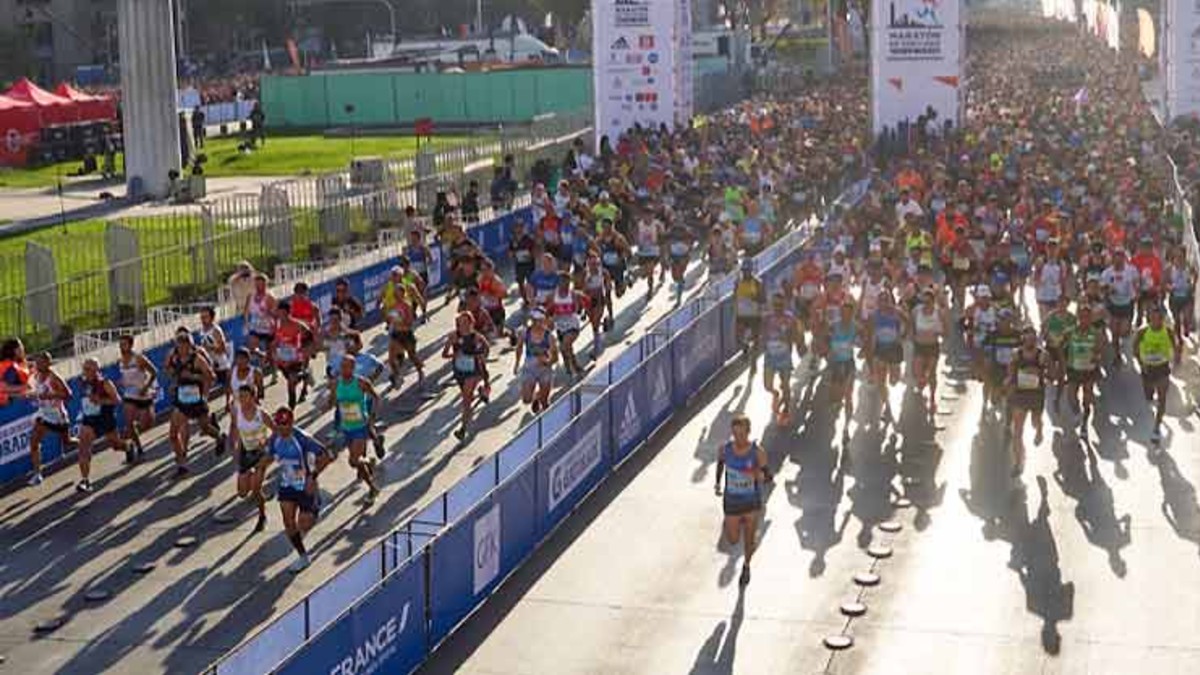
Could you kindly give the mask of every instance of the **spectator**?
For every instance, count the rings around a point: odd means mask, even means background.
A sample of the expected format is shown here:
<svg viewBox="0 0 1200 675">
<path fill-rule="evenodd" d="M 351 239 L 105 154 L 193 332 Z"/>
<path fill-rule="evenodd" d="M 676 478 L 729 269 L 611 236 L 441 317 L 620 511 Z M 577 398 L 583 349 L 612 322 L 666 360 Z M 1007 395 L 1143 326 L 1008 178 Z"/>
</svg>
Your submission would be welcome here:
<svg viewBox="0 0 1200 675">
<path fill-rule="evenodd" d="M 257 271 L 249 261 L 244 261 L 239 262 L 235 271 L 229 278 L 228 283 L 230 290 L 230 296 L 235 307 L 240 308 L 244 307 L 247 301 L 254 292 L 254 278 Z"/>
<path fill-rule="evenodd" d="M 191 120 L 194 144 L 197 149 L 204 148 L 206 136 L 206 124 L 205 126 L 206 115 L 202 107 L 197 107 L 193 109 Z"/>
<path fill-rule="evenodd" d="M 256 101 L 250 114 L 251 130 L 251 142 L 254 144 L 261 144 L 264 148 L 266 135 L 265 128 L 265 114 L 260 103 Z"/>
<path fill-rule="evenodd" d="M 461 209 L 464 220 L 468 223 L 475 223 L 479 222 L 480 209 L 479 200 L 479 185 L 477 180 L 470 180 L 467 192 L 463 198 Z"/>
<path fill-rule="evenodd" d="M 17 338 L 9 338 L 0 345 L 0 406 L 6 405 L 16 398 L 23 396 L 26 390 L 29 376 L 26 367 L 26 356 L 24 346 L 21 340 Z"/>
<path fill-rule="evenodd" d="M 508 187 L 508 182 L 505 178 L 504 169 L 496 166 L 490 188 L 491 205 L 494 209 L 501 210 L 507 210 L 511 205 L 513 196 Z"/>
</svg>

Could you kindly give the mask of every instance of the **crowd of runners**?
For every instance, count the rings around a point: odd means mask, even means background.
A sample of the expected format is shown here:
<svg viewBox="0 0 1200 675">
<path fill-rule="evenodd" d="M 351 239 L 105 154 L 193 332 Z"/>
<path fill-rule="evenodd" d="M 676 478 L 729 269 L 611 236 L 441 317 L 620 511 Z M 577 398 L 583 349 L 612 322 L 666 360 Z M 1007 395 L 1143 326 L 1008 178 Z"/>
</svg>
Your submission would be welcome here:
<svg viewBox="0 0 1200 675">
<path fill-rule="evenodd" d="M 939 363 L 982 385 L 982 422 L 1004 426 L 1004 445 L 989 450 L 1007 454 L 1015 489 L 1025 466 L 1028 426 L 1035 446 L 1044 443 L 1046 419 L 1086 442 L 1099 398 L 1120 388 L 1115 375 L 1128 367 L 1138 372 L 1145 400 L 1152 459 L 1161 449 L 1172 370 L 1193 346 L 1196 269 L 1187 252 L 1184 224 L 1171 214 L 1172 181 L 1165 155 L 1169 142 L 1143 98 L 1135 63 L 1115 60 L 1105 46 L 1064 24 L 1009 20 L 969 32 L 971 60 L 965 125 L 951 133 L 913 133 L 905 142 L 873 155 L 868 194 L 858 207 L 815 236 L 801 262 L 779 288 L 767 290 L 749 268 L 735 290 L 738 324 L 749 354 L 763 353 L 764 387 L 773 394 L 775 424 L 791 425 L 799 356 L 829 397 L 813 405 L 841 407 L 843 442 L 849 442 L 855 400 L 879 403 L 881 425 L 895 427 L 894 397 L 922 408 L 930 427 L 938 410 Z M 732 422 L 732 440 L 720 450 L 716 489 L 724 498 L 727 537 L 733 544 L 745 539 L 741 583 L 748 583 L 765 482 L 771 480 L 764 449 L 752 439 L 749 419 L 739 415 Z M 841 122 L 865 131 L 867 121 L 848 115 Z"/>
<path fill-rule="evenodd" d="M 200 311 L 197 330 L 179 327 L 169 354 L 159 366 L 135 349 L 132 337 L 121 339 L 117 378 L 110 380 L 95 359 L 83 363 L 82 387 L 73 391 L 46 353 L 27 359 L 20 340 L 7 340 L 0 355 L 8 399 L 26 398 L 37 408 L 29 448 L 33 466 L 30 487 L 43 483 L 41 446 L 51 435 L 77 450 L 80 493 L 93 492 L 91 458 L 101 440 L 132 464 L 144 460 L 146 434 L 157 424 L 156 401 L 168 400 L 167 434 L 177 479 L 188 476 L 193 432 L 211 438 L 215 456 L 229 455 L 236 472 L 236 494 L 256 506 L 255 531 L 264 530 L 268 517 L 264 485 L 269 464 L 278 464 L 276 489 L 286 530 L 297 552 L 296 571 L 309 564 L 303 538 L 321 510 L 317 477 L 342 454 L 366 490 L 368 506 L 380 491 L 375 471 L 388 450 L 379 416 L 411 389 L 432 393 L 425 359 L 440 356 L 448 365 L 459 393 L 458 440 L 467 441 L 477 411 L 491 402 L 493 381 L 509 358 L 519 400 L 535 414 L 547 408 L 556 389 L 577 381 L 598 358 L 615 321 L 615 297 L 670 292 L 678 303 L 685 289 L 725 275 L 780 236 L 789 224 L 821 207 L 824 190 L 856 172 L 860 149 L 848 147 L 836 120 L 840 101 L 862 108 L 861 81 L 852 86 L 830 85 L 794 101 L 753 103 L 699 120 L 690 129 L 641 129 L 601 146 L 595 157 L 579 157 L 578 169 L 551 187 L 533 185 L 531 215 L 514 226 L 504 260 L 492 260 L 453 219 L 435 235 L 414 227 L 374 308 L 352 295 L 349 282 L 337 282 L 329 311 L 321 313 L 303 282 L 286 299 L 274 296 L 264 273 L 235 274 L 246 334 L 226 335 L 211 307 Z M 419 344 L 418 328 L 428 320 L 433 304 L 430 276 L 435 241 L 449 261 L 445 305 L 454 305 L 453 330 L 428 345 Z M 332 434 L 321 434 L 297 424 L 298 405 L 311 399 L 316 410 L 332 410 Z M 373 315 L 381 318 L 387 338 L 386 354 L 371 354 L 363 333 Z M 265 398 L 271 386 L 286 391 L 286 405 L 268 407 Z M 820 174 L 822 189 L 778 191 Z M 814 160 L 795 160 L 784 149 L 802 144 Z M 579 346 L 585 331 L 592 339 L 590 351 Z M 70 420 L 68 405 L 75 401 L 81 414 Z"/>
<path fill-rule="evenodd" d="M 547 408 L 556 385 L 577 380 L 597 358 L 614 321 L 614 296 L 667 289 L 681 297 L 696 262 L 710 280 L 737 270 L 735 321 L 748 358 L 763 358 L 763 385 L 773 396 L 773 423 L 795 425 L 797 373 L 802 365 L 824 389 L 849 439 L 858 385 L 879 398 L 882 425 L 894 425 L 904 390 L 933 425 L 942 364 L 982 383 L 984 418 L 1006 426 L 1012 476 L 1019 477 L 1025 464 L 1027 422 L 1037 446 L 1043 442 L 1047 403 L 1055 423 L 1086 438 L 1095 406 L 1113 372 L 1137 369 L 1153 421 L 1153 442 L 1160 440 L 1172 368 L 1191 345 L 1196 271 L 1184 251 L 1182 231 L 1169 216 L 1164 137 L 1143 100 L 1134 64 L 1089 56 L 1104 47 L 1066 27 L 1021 21 L 971 31 L 970 89 L 963 127 L 947 133 L 916 133 L 898 150 L 870 151 L 867 88 L 861 74 L 814 84 L 807 93 L 763 97 L 680 130 L 638 129 L 578 160 L 579 169 L 553 186 L 533 186 L 531 217 L 513 230 L 504 264 L 488 258 L 454 222 L 437 234 L 450 266 L 446 304 L 457 303 L 453 330 L 436 343 L 460 391 L 458 439 L 467 439 L 476 409 L 489 404 L 500 351 L 509 351 L 520 400 L 535 413 Z M 177 474 L 186 475 L 192 428 L 215 440 L 214 453 L 233 455 L 238 495 L 256 504 L 258 531 L 268 522 L 263 485 L 268 464 L 278 463 L 278 494 L 287 533 L 298 553 L 296 571 L 308 565 L 303 536 L 320 512 L 318 477 L 343 448 L 371 503 L 379 489 L 374 473 L 387 448 L 377 417 L 399 394 L 411 368 L 418 388 L 429 387 L 416 328 L 430 315 L 431 239 L 414 229 L 376 308 L 366 306 L 339 282 L 329 313 L 321 314 L 301 283 L 287 300 L 274 298 L 262 274 L 245 301 L 246 337 L 233 340 L 205 309 L 197 333 L 182 327 L 161 370 L 123 341 L 117 383 L 106 380 L 95 360 L 84 363 L 83 392 L 72 392 L 46 355 L 34 356 L 28 377 L 4 375 L 10 393 L 29 397 L 36 405 L 31 486 L 42 482 L 39 446 L 49 434 L 78 446 L 79 491 L 91 492 L 90 460 L 99 438 L 137 463 L 160 389 L 173 403 L 168 430 Z M 741 583 L 748 583 L 765 482 L 771 479 L 762 445 L 754 441 L 748 417 L 738 416 L 718 458 L 717 483 L 729 542 L 745 541 Z M 814 232 L 799 262 L 771 289 L 757 276 L 751 257 L 796 223 L 824 210 L 834 195 L 858 178 L 867 181 L 864 199 Z M 296 426 L 296 407 L 310 396 L 334 415 L 335 434 L 324 440 Z M 376 309 L 386 326 L 387 354 L 369 354 L 360 331 Z M 268 412 L 263 401 L 268 384 L 282 380 L 288 403 Z M 78 394 L 82 411 L 75 439 L 65 405 Z M 25 363 L 20 341 L 9 340 L 0 361 Z M 586 330 L 593 336 L 590 354 L 577 345 Z"/>
</svg>

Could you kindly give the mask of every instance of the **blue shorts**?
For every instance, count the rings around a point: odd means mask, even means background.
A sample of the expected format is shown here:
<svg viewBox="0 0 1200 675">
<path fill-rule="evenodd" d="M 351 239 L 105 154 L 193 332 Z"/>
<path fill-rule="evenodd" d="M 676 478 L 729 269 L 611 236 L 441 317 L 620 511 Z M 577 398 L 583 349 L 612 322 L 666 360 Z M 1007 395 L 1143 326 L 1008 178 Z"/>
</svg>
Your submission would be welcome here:
<svg viewBox="0 0 1200 675">
<path fill-rule="evenodd" d="M 311 495 L 301 489 L 280 486 L 278 490 L 278 498 L 280 502 L 289 502 L 297 504 L 300 511 L 311 514 L 315 516 L 319 515 L 320 505 L 320 500 L 319 493 Z"/>
<path fill-rule="evenodd" d="M 369 437 L 369 430 L 367 426 L 355 429 L 339 429 L 339 432 L 347 444 L 354 441 L 367 440 Z"/>
<path fill-rule="evenodd" d="M 774 354 L 767 350 L 764 355 L 764 367 L 769 370 L 780 373 L 786 373 L 791 372 L 794 368 L 789 348 L 788 353 L 778 354 Z"/>
</svg>

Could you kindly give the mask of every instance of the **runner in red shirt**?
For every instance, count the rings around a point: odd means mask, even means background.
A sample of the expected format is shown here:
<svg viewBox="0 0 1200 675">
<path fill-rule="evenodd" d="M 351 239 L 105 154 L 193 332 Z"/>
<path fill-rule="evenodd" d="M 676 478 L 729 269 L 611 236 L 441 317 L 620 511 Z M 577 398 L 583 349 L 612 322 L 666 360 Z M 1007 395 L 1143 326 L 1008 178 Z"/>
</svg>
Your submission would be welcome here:
<svg viewBox="0 0 1200 675">
<path fill-rule="evenodd" d="M 1150 308 L 1161 303 L 1161 293 L 1163 277 L 1163 264 L 1158 254 L 1154 251 L 1152 237 L 1146 236 L 1140 240 L 1139 250 L 1131 257 L 1130 262 L 1139 272 L 1141 286 L 1139 290 L 1138 315 L 1135 323 L 1140 324 Z"/>
<path fill-rule="evenodd" d="M 310 290 L 308 285 L 303 282 L 299 282 L 294 285 L 293 294 L 290 300 L 290 316 L 307 328 L 307 337 L 302 345 L 307 358 L 311 360 L 314 355 L 314 341 L 312 337 L 318 334 L 320 326 L 320 318 L 317 306 L 311 299 L 309 294 Z"/>
<path fill-rule="evenodd" d="M 287 384 L 289 408 L 295 408 L 298 402 L 304 402 L 308 393 L 308 366 L 309 356 L 304 346 L 312 342 L 312 334 L 306 325 L 294 318 L 291 313 L 291 300 L 278 303 L 274 337 L 270 347 L 272 360 L 280 372 L 284 374 Z M 298 398 L 296 390 L 300 383 L 304 384 Z"/>
<path fill-rule="evenodd" d="M 815 334 L 814 322 L 816 318 L 811 313 L 813 303 L 817 299 L 821 292 L 825 275 L 814 254 L 809 254 L 795 269 L 792 282 L 793 311 L 801 326 L 798 348 L 801 355 L 805 354 L 807 350 L 804 337 L 805 333 Z"/>
</svg>

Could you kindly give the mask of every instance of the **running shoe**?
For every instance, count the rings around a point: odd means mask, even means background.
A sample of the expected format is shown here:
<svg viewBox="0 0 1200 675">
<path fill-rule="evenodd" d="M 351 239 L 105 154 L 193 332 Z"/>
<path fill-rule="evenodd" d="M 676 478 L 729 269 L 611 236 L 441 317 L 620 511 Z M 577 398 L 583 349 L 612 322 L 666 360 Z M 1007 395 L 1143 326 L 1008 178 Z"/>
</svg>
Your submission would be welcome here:
<svg viewBox="0 0 1200 675">
<path fill-rule="evenodd" d="M 27 483 L 28 486 L 32 487 L 41 485 L 44 481 L 44 475 L 40 472 L 35 472 L 30 478 Z"/>
<path fill-rule="evenodd" d="M 739 580 L 739 584 L 744 587 L 750 583 L 751 574 L 750 569 L 748 564 L 743 564 L 742 571 Z"/>
<path fill-rule="evenodd" d="M 311 563 L 310 558 L 306 554 L 298 556 L 289 566 L 288 571 L 292 574 L 297 574 L 303 571 L 309 567 Z"/>
<path fill-rule="evenodd" d="M 83 494 L 90 494 L 93 489 L 91 484 L 88 479 L 81 479 L 76 485 L 76 491 Z"/>
<path fill-rule="evenodd" d="M 375 454 L 381 461 L 385 456 L 386 451 L 385 444 L 385 438 L 383 432 L 378 432 L 373 440 Z"/>
</svg>

